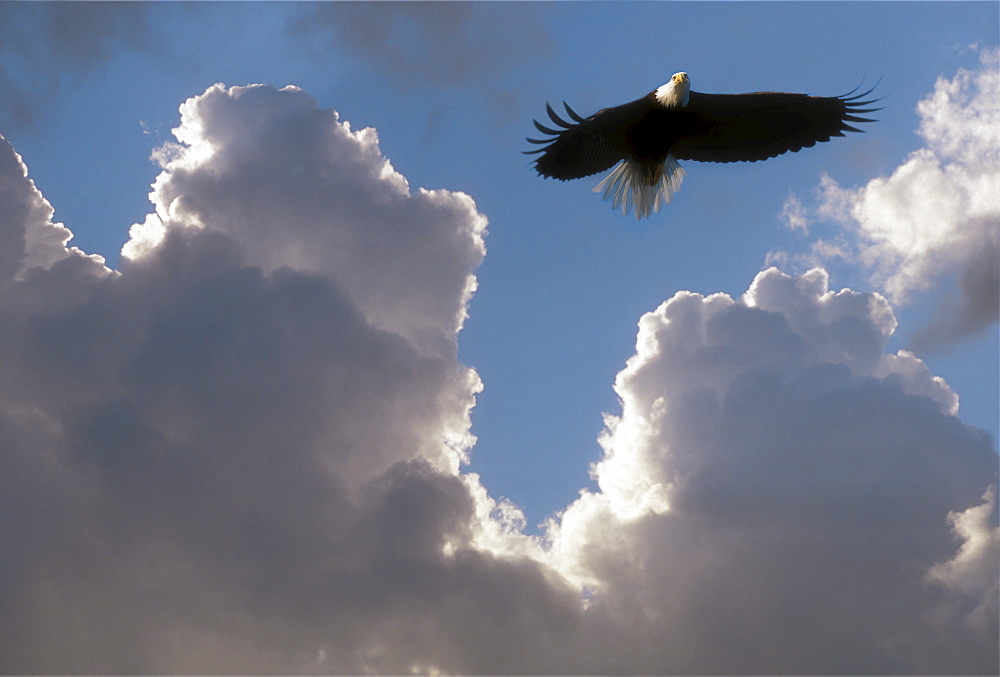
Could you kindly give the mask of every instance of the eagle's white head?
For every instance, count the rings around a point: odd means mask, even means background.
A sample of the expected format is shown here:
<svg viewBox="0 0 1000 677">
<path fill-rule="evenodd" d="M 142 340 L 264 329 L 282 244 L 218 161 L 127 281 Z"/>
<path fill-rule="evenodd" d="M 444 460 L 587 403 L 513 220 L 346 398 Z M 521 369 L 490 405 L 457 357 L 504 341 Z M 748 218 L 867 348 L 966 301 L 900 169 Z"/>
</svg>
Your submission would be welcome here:
<svg viewBox="0 0 1000 677">
<path fill-rule="evenodd" d="M 684 107 L 688 104 L 690 88 L 690 80 L 686 72 L 678 72 L 673 75 L 670 81 L 664 84 L 655 90 L 655 97 L 658 103 L 663 106 L 669 108 Z"/>
</svg>

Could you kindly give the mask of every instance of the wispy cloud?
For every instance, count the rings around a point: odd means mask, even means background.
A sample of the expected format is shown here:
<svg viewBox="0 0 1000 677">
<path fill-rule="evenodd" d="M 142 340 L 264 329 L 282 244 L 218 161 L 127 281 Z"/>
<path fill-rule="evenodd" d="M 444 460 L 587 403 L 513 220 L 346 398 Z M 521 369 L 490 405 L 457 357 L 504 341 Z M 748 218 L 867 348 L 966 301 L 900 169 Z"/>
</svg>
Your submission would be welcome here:
<svg viewBox="0 0 1000 677">
<path fill-rule="evenodd" d="M 781 215 L 785 220 L 788 228 L 792 230 L 801 230 L 804 234 L 808 234 L 808 224 L 806 211 L 799 198 L 793 194 L 788 197 L 782 209 Z"/>
<path fill-rule="evenodd" d="M 957 294 L 942 304 L 937 320 L 915 339 L 917 347 L 929 347 L 969 335 L 997 322 L 1000 305 L 1000 275 L 998 271 L 1000 220 L 1000 161 L 996 152 L 1000 145 L 1000 59 L 996 51 L 982 53 L 982 69 L 975 71 L 962 70 L 952 78 L 939 78 L 932 93 L 916 107 L 921 119 L 918 131 L 927 145 L 911 154 L 890 176 L 876 178 L 859 188 L 844 188 L 828 176 L 820 184 L 818 203 L 804 215 L 799 202 L 785 205 L 791 227 L 805 230 L 810 217 L 830 220 L 846 226 L 852 260 L 870 272 L 873 284 L 884 290 L 894 302 L 904 303 L 950 276 L 958 279 Z M 812 251 L 811 260 L 824 260 L 823 251 Z"/>
</svg>

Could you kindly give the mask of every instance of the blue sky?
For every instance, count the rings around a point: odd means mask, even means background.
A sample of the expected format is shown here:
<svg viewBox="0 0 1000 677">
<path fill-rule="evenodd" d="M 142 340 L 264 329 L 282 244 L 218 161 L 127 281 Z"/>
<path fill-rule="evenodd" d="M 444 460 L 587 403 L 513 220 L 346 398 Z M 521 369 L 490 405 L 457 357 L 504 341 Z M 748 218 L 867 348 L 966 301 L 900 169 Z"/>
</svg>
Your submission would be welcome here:
<svg viewBox="0 0 1000 677">
<path fill-rule="evenodd" d="M 597 3 L 359 4 L 355 3 L 9 4 L 0 5 L 0 131 L 22 158 L 35 185 L 55 211 L 51 219 L 74 232 L 70 244 L 118 269 L 130 228 L 151 214 L 150 185 L 168 170 L 150 159 L 182 122 L 178 106 L 214 85 L 295 85 L 355 130 L 377 129 L 379 150 L 411 188 L 464 192 L 488 221 L 485 257 L 461 259 L 478 282 L 462 331 L 452 338 L 459 364 L 473 368 L 484 384 L 471 411 L 471 434 L 478 438 L 462 471 L 477 473 L 491 501 L 507 498 L 523 512 L 525 538 L 540 532 L 539 524 L 566 509 L 596 534 L 596 513 L 577 495 L 612 496 L 617 476 L 610 458 L 626 458 L 639 392 L 623 375 L 627 362 L 639 374 L 643 349 L 636 344 L 639 319 L 682 291 L 740 297 L 770 264 L 795 277 L 818 265 L 828 271 L 828 287 L 886 296 L 898 322 L 884 352 L 912 349 L 928 371 L 915 379 L 943 378 L 960 401 L 954 435 L 972 435 L 995 454 L 998 431 L 998 339 L 995 304 L 972 330 L 947 338 L 952 311 L 965 302 L 960 282 L 984 236 L 996 244 L 997 195 L 971 228 L 918 252 L 891 247 L 877 217 L 906 202 L 905 189 L 879 182 L 930 148 L 947 162 L 968 162 L 917 131 L 934 114 L 917 106 L 964 73 L 994 73 L 999 27 L 996 3 Z M 522 153 L 546 102 L 566 102 L 583 115 L 640 97 L 683 69 L 698 92 L 792 91 L 829 96 L 873 86 L 883 108 L 864 132 L 761 163 L 725 165 L 683 163 L 688 174 L 674 202 L 644 222 L 623 216 L 591 192 L 599 177 L 564 183 L 538 178 Z M 416 342 L 417 329 L 396 327 L 390 307 L 378 309 L 361 286 L 356 301 L 370 323 Z M 270 235 L 248 230 L 238 249 L 266 272 L 284 264 L 267 249 Z M 403 254 L 384 275 L 406 277 L 424 256 L 431 276 L 443 250 L 428 243 Z M 115 669 L 144 672 L 152 665 L 183 671 L 226 663 L 174 663 L 152 648 L 160 663 L 122 662 Z M 580 585 L 602 586 L 567 564 L 551 564 L 551 551 L 535 556 Z M 877 215 L 861 221 L 833 208 L 837 195 Z M 950 505 L 938 518 L 944 530 L 948 512 L 969 509 L 995 479 L 985 476 L 969 503 Z M 863 378 L 903 381 L 920 370 L 909 363 L 893 376 L 872 367 Z M 571 552 L 569 520 L 546 537 Z M 446 651 L 435 658 L 446 668 L 476 671 L 482 664 L 448 660 Z M 174 168 L 166 190 L 197 193 Z M 652 658 L 622 669 L 656 672 L 663 665 Z M 634 504 L 660 515 L 653 490 Z M 892 438 L 908 415 L 902 414 L 878 433 Z M 705 665 L 727 671 L 731 665 L 677 661 L 682 670 Z M 689 385 L 666 373 L 660 380 L 680 392 Z M 789 205 L 799 205 L 805 221 L 790 226 Z M 592 477 L 591 466 L 604 458 L 604 481 Z M 560 665 L 537 663 L 528 671 L 559 671 Z M 683 449 L 687 438 L 674 437 L 664 449 Z M 525 553 L 509 533 L 508 552 Z M 336 653 L 313 642 L 317 658 Z M 466 269 L 443 258 L 441 271 Z M 298 671 L 275 657 L 274 669 Z M 340 662 L 338 670 L 355 671 L 360 665 Z M 603 415 L 621 417 L 617 430 Z M 305 247 L 331 244 L 305 239 Z"/>
<path fill-rule="evenodd" d="M 299 85 L 358 127 L 378 128 L 383 151 L 414 186 L 467 191 L 490 219 L 489 255 L 478 272 L 480 283 L 460 345 L 462 359 L 481 373 L 486 385 L 474 415 L 478 443 L 472 467 L 484 474 L 487 485 L 523 506 L 539 521 L 561 507 L 588 481 L 586 465 L 597 459 L 601 412 L 615 410 L 617 402 L 609 384 L 632 351 L 637 318 L 679 289 L 741 294 L 772 249 L 804 247 L 801 239 L 782 226 L 780 212 L 788 194 L 809 195 L 825 172 L 849 187 L 889 172 L 918 146 L 916 103 L 930 92 L 935 79 L 978 64 L 978 50 L 996 42 L 997 20 L 991 3 L 872 3 L 635 4 L 593 3 L 455 7 L 457 44 L 431 50 L 419 24 L 392 7 L 365 9 L 390 26 L 394 54 L 376 58 L 351 46 L 335 28 L 307 19 L 322 8 L 267 4 L 134 6 L 135 20 L 90 48 L 90 59 L 68 55 L 35 82 L 55 81 L 56 99 L 40 101 L 30 122 L 7 131 L 60 220 L 74 231 L 74 245 L 114 261 L 132 223 L 141 222 L 150 207 L 146 195 L 157 170 L 148 156 L 177 123 L 177 104 L 213 83 Z M 535 134 L 530 118 L 544 116 L 544 102 L 565 100 L 582 113 L 631 100 L 663 83 L 677 70 L 690 72 L 696 92 L 782 90 L 833 96 L 878 81 L 884 109 L 866 133 L 760 165 L 692 165 L 677 202 L 648 222 L 636 223 L 599 204 L 588 179 L 564 184 L 541 180 L 529 170 L 523 137 Z M 962 397 L 963 420 L 998 434 L 996 330 L 924 356 Z M 929 293 L 897 311 L 904 318 L 895 341 L 902 348 L 935 309 Z M 864 272 L 847 269 L 831 283 L 864 289 Z M 907 39 L 886 50 L 886 27 Z M 33 91 L 28 69 L 9 73 Z M 39 15 L 43 8 L 7 8 L 9 14 Z"/>
</svg>

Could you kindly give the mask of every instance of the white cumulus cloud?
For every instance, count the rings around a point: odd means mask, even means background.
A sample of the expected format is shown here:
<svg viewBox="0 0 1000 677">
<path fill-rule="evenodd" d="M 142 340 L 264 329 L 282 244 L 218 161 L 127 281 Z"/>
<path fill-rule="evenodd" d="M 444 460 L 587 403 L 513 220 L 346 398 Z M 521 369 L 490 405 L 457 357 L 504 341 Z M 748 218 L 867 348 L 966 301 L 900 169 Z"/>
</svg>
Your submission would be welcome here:
<svg viewBox="0 0 1000 677">
<path fill-rule="evenodd" d="M 828 290 L 827 274 L 819 268 L 795 278 L 771 269 L 760 274 L 742 298 L 681 292 L 641 319 L 636 352 L 615 382 L 623 412 L 610 418 L 602 442 L 606 455 L 592 469 L 601 491 L 582 495 L 549 529 L 560 568 L 591 591 L 588 615 L 610 639 L 596 667 L 600 672 L 691 673 L 915 673 L 939 671 L 988 671 L 996 668 L 996 605 L 989 606 L 996 584 L 996 544 L 985 536 L 995 515 L 979 506 L 983 490 L 995 480 L 996 459 L 988 437 L 960 424 L 955 394 L 911 353 L 884 353 L 896 321 L 886 300 L 877 294 Z M 954 586 L 970 609 L 986 605 L 968 646 L 927 618 L 948 596 L 925 577 L 964 581 Z M 948 620 L 965 628 L 968 614 L 954 613 Z M 956 559 L 952 528 L 964 541 Z"/>
<path fill-rule="evenodd" d="M 375 130 L 357 130 L 297 88 L 215 86 L 182 105 L 176 144 L 161 148 L 150 216 L 134 226 L 119 271 L 66 245 L 69 236 L 7 142 L 0 148 L 0 513 L 0 670 L 21 673 L 337 673 L 996 672 L 996 633 L 995 453 L 986 434 L 961 424 L 956 394 L 912 353 L 884 350 L 897 320 L 880 294 L 831 290 L 821 268 L 795 278 L 767 269 L 740 298 L 680 292 L 640 321 L 636 352 L 615 381 L 623 410 L 607 417 L 595 491 L 583 493 L 534 538 L 517 506 L 495 499 L 460 465 L 474 443 L 469 414 L 480 385 L 475 371 L 456 360 L 458 334 L 484 251 L 485 219 L 468 195 L 412 188 L 380 152 Z"/>
</svg>

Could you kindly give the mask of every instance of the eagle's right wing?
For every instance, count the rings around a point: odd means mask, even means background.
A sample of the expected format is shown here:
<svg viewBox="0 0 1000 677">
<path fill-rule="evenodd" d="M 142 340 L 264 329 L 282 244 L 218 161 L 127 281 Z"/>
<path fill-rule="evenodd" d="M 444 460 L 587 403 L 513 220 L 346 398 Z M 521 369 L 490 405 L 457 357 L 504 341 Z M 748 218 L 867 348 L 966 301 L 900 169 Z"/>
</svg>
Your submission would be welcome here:
<svg viewBox="0 0 1000 677">
<path fill-rule="evenodd" d="M 577 179 L 607 170 L 625 157 L 629 150 L 625 140 L 625 130 L 649 109 L 649 101 L 645 98 L 619 106 L 601 110 L 585 120 L 564 103 L 568 115 L 573 122 L 564 120 L 547 104 L 547 111 L 552 121 L 558 128 L 549 128 L 534 120 L 535 127 L 541 132 L 552 136 L 544 139 L 526 139 L 531 143 L 548 145 L 525 154 L 540 154 L 535 160 L 535 167 L 540 175 L 561 180 Z"/>
</svg>

